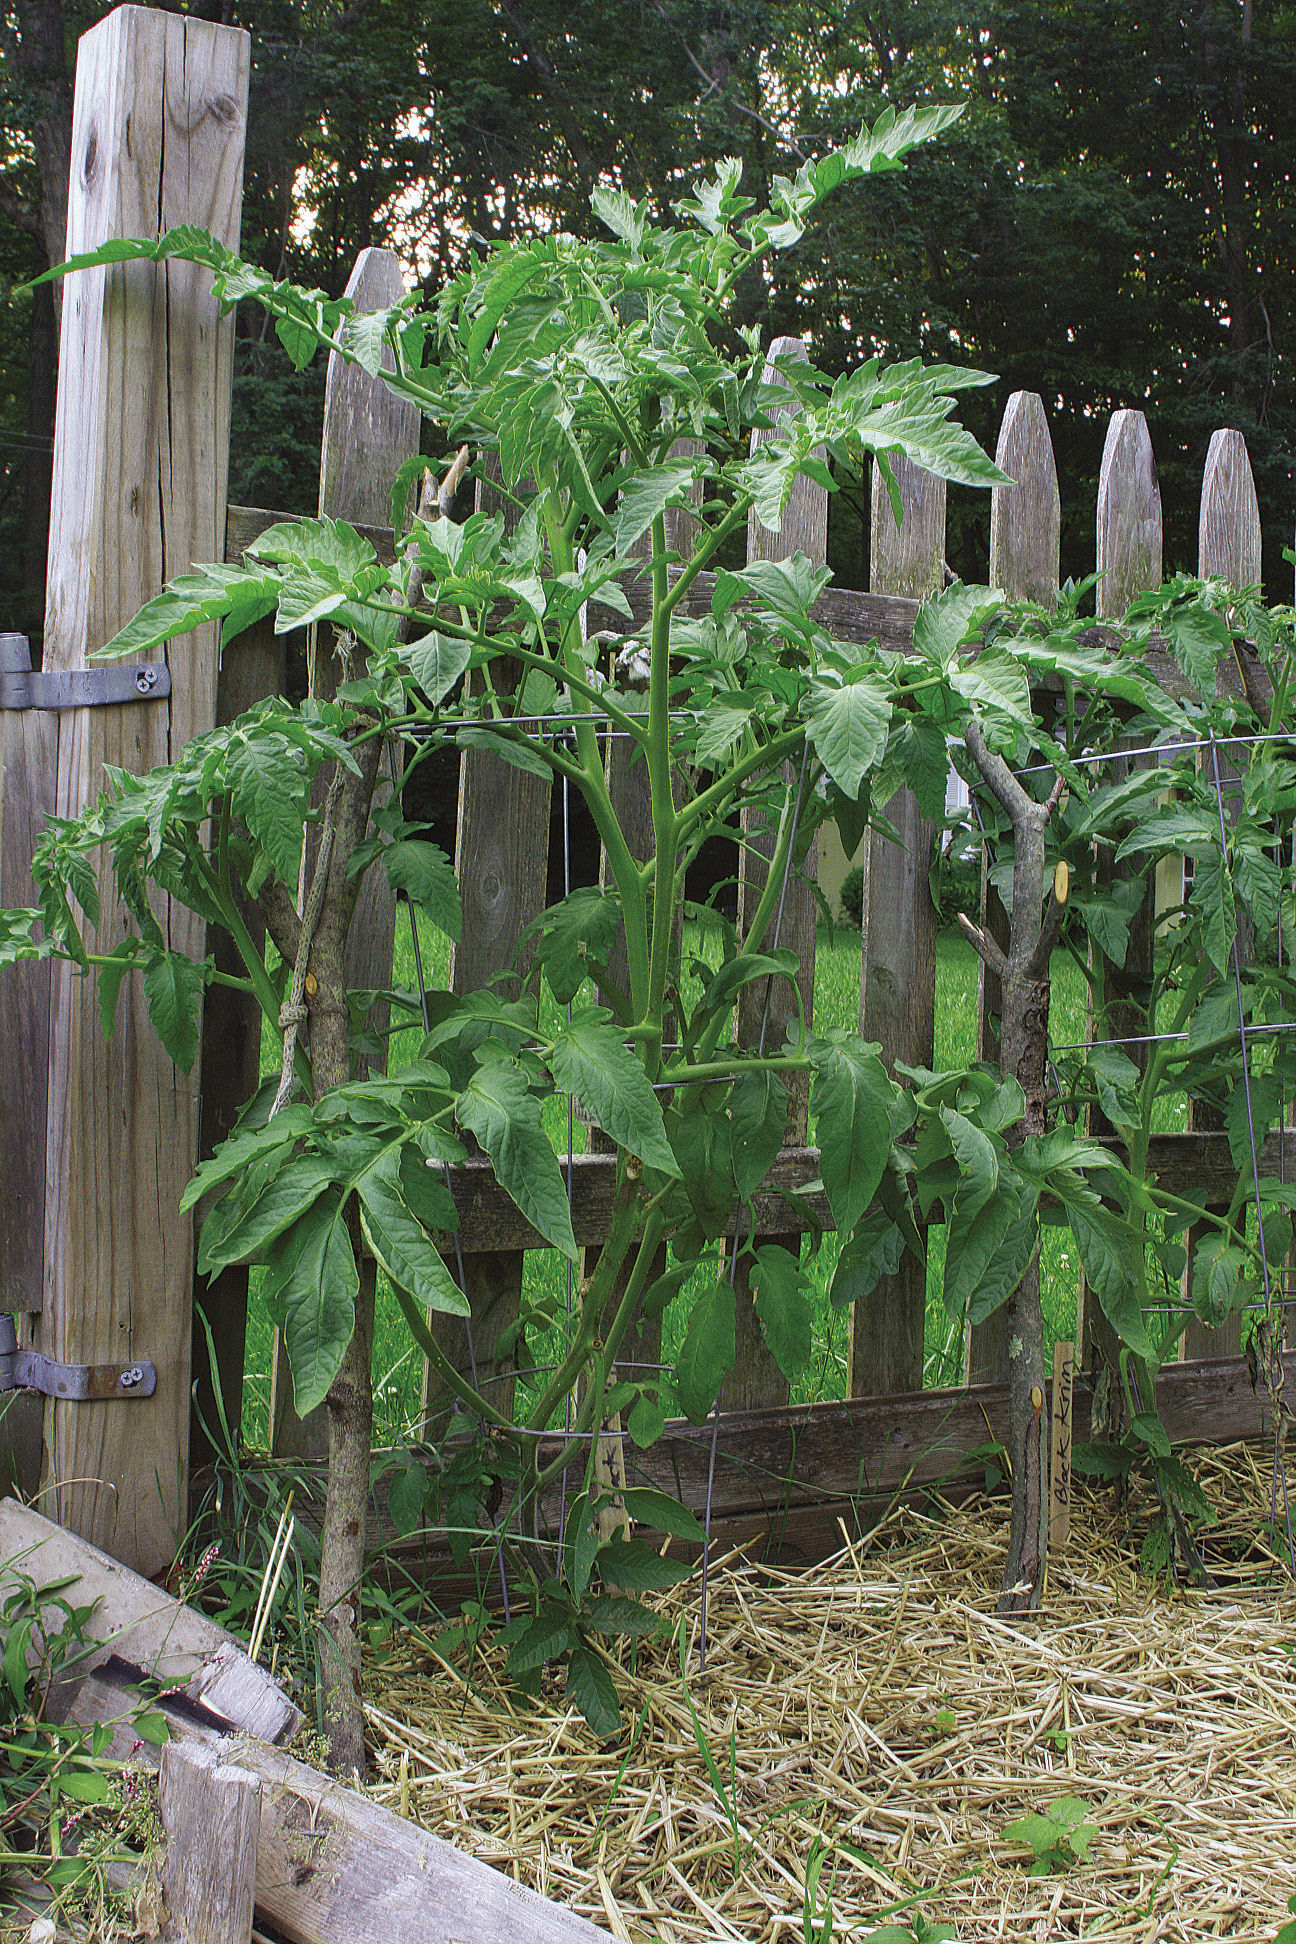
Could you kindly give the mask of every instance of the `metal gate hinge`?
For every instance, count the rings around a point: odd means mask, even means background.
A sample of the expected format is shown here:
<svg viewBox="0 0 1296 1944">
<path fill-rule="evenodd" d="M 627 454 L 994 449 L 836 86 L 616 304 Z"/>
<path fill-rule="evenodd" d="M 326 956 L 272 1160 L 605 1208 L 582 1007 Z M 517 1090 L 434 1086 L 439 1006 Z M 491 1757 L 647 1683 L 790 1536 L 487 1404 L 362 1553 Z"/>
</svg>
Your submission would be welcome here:
<svg viewBox="0 0 1296 1944">
<path fill-rule="evenodd" d="M 171 675 L 166 663 L 121 664 L 73 670 L 32 671 L 28 638 L 18 634 L 0 634 L 0 710 L 62 710 L 160 700 L 171 694 Z"/>
<path fill-rule="evenodd" d="M 11 1315 L 0 1314 L 0 1393 L 15 1389 L 32 1389 L 60 1401 L 103 1401 L 141 1399 L 154 1395 L 158 1376 L 152 1362 L 140 1359 L 128 1364 L 80 1365 L 61 1362 L 34 1351 L 17 1348 L 14 1323 Z"/>
</svg>

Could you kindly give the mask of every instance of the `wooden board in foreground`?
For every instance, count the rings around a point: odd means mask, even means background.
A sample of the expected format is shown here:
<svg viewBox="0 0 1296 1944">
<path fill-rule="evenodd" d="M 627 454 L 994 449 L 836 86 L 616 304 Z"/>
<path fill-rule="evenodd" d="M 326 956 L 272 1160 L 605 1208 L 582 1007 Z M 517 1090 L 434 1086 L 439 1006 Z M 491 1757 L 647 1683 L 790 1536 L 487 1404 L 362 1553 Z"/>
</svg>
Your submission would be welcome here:
<svg viewBox="0 0 1296 1944">
<path fill-rule="evenodd" d="M 291 1739 L 302 1717 L 265 1670 L 248 1659 L 235 1639 L 197 1609 L 185 1605 L 80 1538 L 12 1499 L 0 1500 L 0 1559 L 41 1586 L 64 1580 L 75 1580 L 69 1596 L 75 1606 L 93 1605 L 85 1633 L 96 1644 L 71 1672 L 72 1683 L 114 1655 L 165 1684 L 183 1683 L 181 1691 L 189 1703 L 200 1703 L 225 1721 L 270 1741 Z M 69 1698 L 66 1688 L 53 1694 L 51 1711 L 56 1717 Z"/>
<path fill-rule="evenodd" d="M 168 1710 L 165 1697 L 156 1704 L 167 1716 L 175 1743 L 201 1747 L 260 1781 L 261 1809 L 256 1864 L 256 1909 L 292 1944 L 606 1944 L 609 1934 L 319 1771 L 248 1736 L 218 1737 Z M 114 1729 L 113 1754 L 125 1759 L 131 1752 L 120 1687 L 93 1675 L 77 1691 L 70 1717 L 85 1725 L 102 1722 Z M 157 1752 L 145 1746 L 136 1756 L 155 1762 Z"/>
</svg>

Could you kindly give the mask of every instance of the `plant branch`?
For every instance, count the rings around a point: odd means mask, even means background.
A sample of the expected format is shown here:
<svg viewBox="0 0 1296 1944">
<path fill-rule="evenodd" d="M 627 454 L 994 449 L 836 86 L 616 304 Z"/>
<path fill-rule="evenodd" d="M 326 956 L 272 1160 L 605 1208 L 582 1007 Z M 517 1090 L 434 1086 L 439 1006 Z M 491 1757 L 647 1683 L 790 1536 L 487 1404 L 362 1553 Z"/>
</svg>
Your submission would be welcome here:
<svg viewBox="0 0 1296 1944">
<path fill-rule="evenodd" d="M 964 913 L 959 911 L 958 917 L 961 928 L 989 970 L 1002 981 L 1007 976 L 1008 960 L 994 939 L 987 934 Z"/>
</svg>

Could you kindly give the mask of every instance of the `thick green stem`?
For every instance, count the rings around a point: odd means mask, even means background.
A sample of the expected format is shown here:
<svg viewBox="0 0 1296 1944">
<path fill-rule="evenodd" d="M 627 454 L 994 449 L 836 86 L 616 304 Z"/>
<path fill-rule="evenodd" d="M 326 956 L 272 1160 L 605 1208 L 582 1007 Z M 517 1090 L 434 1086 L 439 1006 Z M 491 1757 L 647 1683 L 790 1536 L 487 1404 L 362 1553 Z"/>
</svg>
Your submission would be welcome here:
<svg viewBox="0 0 1296 1944">
<path fill-rule="evenodd" d="M 679 831 L 682 839 L 704 820 L 709 820 L 721 812 L 740 786 L 750 775 L 775 766 L 797 754 L 802 746 L 805 732 L 802 726 L 773 737 L 770 742 L 751 751 L 704 791 L 695 796 L 679 814 Z"/>
<path fill-rule="evenodd" d="M 577 782 L 598 831 L 622 904 L 622 914 L 630 976 L 632 1008 L 640 1018 L 648 1014 L 645 974 L 647 967 L 646 902 L 637 866 L 624 837 L 607 789 L 596 727 L 591 721 L 575 720 L 573 727 L 580 768 Z M 554 574 L 572 573 L 576 567 L 571 535 L 560 514 L 556 481 L 542 485 L 541 506 Z M 602 708 L 603 700 L 586 682 L 579 621 L 574 615 L 564 628 L 556 659 L 563 680 L 573 688 L 594 696 Z"/>
<path fill-rule="evenodd" d="M 654 1208 L 649 1215 L 633 1265 L 616 1312 L 606 1332 L 594 1377 L 590 1383 L 572 1426 L 573 1438 L 547 1466 L 537 1472 L 534 1489 L 539 1493 L 571 1462 L 572 1450 L 593 1427 L 619 1347 L 634 1320 L 644 1285 L 650 1274 L 661 1241 L 664 1224 L 658 1211 Z"/>
<path fill-rule="evenodd" d="M 663 596 L 666 622 L 696 579 L 730 536 L 743 524 L 754 501 L 754 495 L 742 494 L 718 525 L 708 533 L 674 583 Z M 654 556 L 665 553 L 664 520 L 654 523 Z M 659 542 L 657 531 L 659 523 L 662 530 Z M 662 567 L 663 582 L 666 578 L 664 563 Z M 656 606 L 657 596 L 655 587 L 654 600 Z"/>
<path fill-rule="evenodd" d="M 655 863 L 651 950 L 647 992 L 643 1006 L 635 1005 L 639 1018 L 660 1024 L 664 1013 L 675 917 L 675 884 L 680 822 L 672 791 L 669 710 L 670 687 L 670 619 L 664 514 L 653 521 L 653 611 L 649 697 L 649 735 L 647 755 Z M 645 1045 L 645 1066 L 650 1079 L 656 1078 L 661 1068 L 661 1049 Z"/>
<path fill-rule="evenodd" d="M 595 1340 L 609 1295 L 643 1219 L 643 1209 L 634 1194 L 624 1192 L 613 1218 L 607 1239 L 602 1247 L 596 1271 L 581 1293 L 581 1306 L 576 1331 L 563 1360 L 526 1420 L 529 1428 L 545 1429 L 553 1412 L 571 1388 L 584 1365 Z"/>
</svg>

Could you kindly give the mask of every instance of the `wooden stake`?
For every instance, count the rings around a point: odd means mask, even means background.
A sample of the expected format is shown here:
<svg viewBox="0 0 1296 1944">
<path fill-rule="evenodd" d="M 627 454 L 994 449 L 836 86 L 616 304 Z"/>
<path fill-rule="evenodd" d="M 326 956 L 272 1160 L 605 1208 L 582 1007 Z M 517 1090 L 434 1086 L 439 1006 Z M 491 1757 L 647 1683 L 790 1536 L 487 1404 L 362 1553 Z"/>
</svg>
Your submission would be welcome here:
<svg viewBox="0 0 1296 1944">
<path fill-rule="evenodd" d="M 162 1874 L 164 1902 L 169 1922 L 167 1934 L 182 1944 L 249 1944 L 253 1924 L 262 1797 L 261 1779 L 246 1768 L 224 1762 L 213 1748 L 169 1742 L 162 1750 L 159 1783 L 159 1810 L 168 1843 Z"/>
<path fill-rule="evenodd" d="M 881 1042 L 890 1068 L 897 1059 L 916 1066 L 931 1067 L 934 1044 L 936 918 L 927 883 L 935 827 L 908 789 L 901 789 L 887 805 L 887 815 L 901 834 L 900 845 L 873 834 L 865 839 L 859 1024 L 864 1040 Z M 898 455 L 890 461 L 904 504 L 904 520 L 898 527 L 877 467 L 872 477 L 871 591 L 921 600 L 938 592 L 944 583 L 947 483 Z M 907 1253 L 894 1276 L 886 1277 L 854 1307 L 850 1390 L 856 1397 L 919 1389 L 923 1378 L 926 1265 Z"/>
<path fill-rule="evenodd" d="M 737 1300 L 735 1365 L 721 1393 L 723 1408 L 758 1408 L 787 1402 L 788 1386 L 761 1333 L 748 1281 L 746 1261 L 739 1261 L 734 1281 Z M 762 527 L 753 510 L 748 517 L 747 562 L 785 560 L 798 550 L 820 565 L 827 559 L 827 491 L 803 475 L 796 478 L 777 534 Z M 796 952 L 800 961 L 798 980 L 807 1027 L 812 1020 L 817 907 L 810 886 L 816 874 L 816 851 L 812 842 L 799 873 L 790 875 L 777 944 Z M 757 981 L 743 989 L 738 1005 L 738 1038 L 745 1046 L 756 1047 L 763 1028 L 766 1051 L 782 1045 L 796 1012 L 787 983 Z M 743 937 L 765 886 L 774 837 L 756 828 L 764 821 L 744 812 L 745 839 L 739 862 L 738 930 Z M 799 1081 L 791 1089 L 787 1141 L 800 1142 L 806 1137 L 808 1089 Z M 772 361 L 779 356 L 807 357 L 801 339 L 780 336 L 771 343 L 764 374 L 767 383 L 785 383 Z M 796 1252 L 799 1237 L 772 1236 Z M 791 398 L 779 415 L 793 415 L 799 409 Z M 759 430 L 752 435 L 753 453 L 765 440 Z M 772 930 L 766 936 L 766 950 L 774 939 Z M 788 781 L 795 790 L 796 777 L 789 771 Z"/>
<path fill-rule="evenodd" d="M 318 509 L 319 515 L 374 527 L 389 519 L 391 485 L 401 465 L 419 449 L 420 416 L 416 406 L 392 393 L 380 380 L 331 352 L 327 368 Z M 348 934 L 345 963 L 348 987 L 380 991 L 391 985 L 396 901 L 385 872 L 378 866 L 365 874 Z M 327 1406 L 321 1405 L 303 1422 L 293 1408 L 291 1381 L 279 1331 L 275 1332 L 272 1351 L 270 1423 L 272 1450 L 281 1457 L 322 1457 L 328 1447 Z M 367 248 L 360 252 L 345 289 L 360 313 L 385 309 L 402 297 L 406 283 L 399 260 L 389 249 Z M 340 678 L 332 629 L 325 624 L 317 630 L 314 693 L 324 700 L 333 697 Z M 385 1005 L 371 1013 L 370 1026 L 382 1033 L 389 1020 Z M 390 778 L 384 774 L 375 793 L 375 809 L 391 794 Z M 321 807 L 328 785 L 327 773 L 317 781 L 314 802 Z M 372 1277 L 374 1265 L 366 1260 L 360 1273 Z"/>
<path fill-rule="evenodd" d="M 1050 1454 L 1050 1503 L 1048 1548 L 1051 1553 L 1064 1550 L 1069 1540 L 1071 1500 L 1072 1411 L 1074 1367 L 1074 1344 L 1059 1340 L 1054 1346 Z"/>
</svg>

